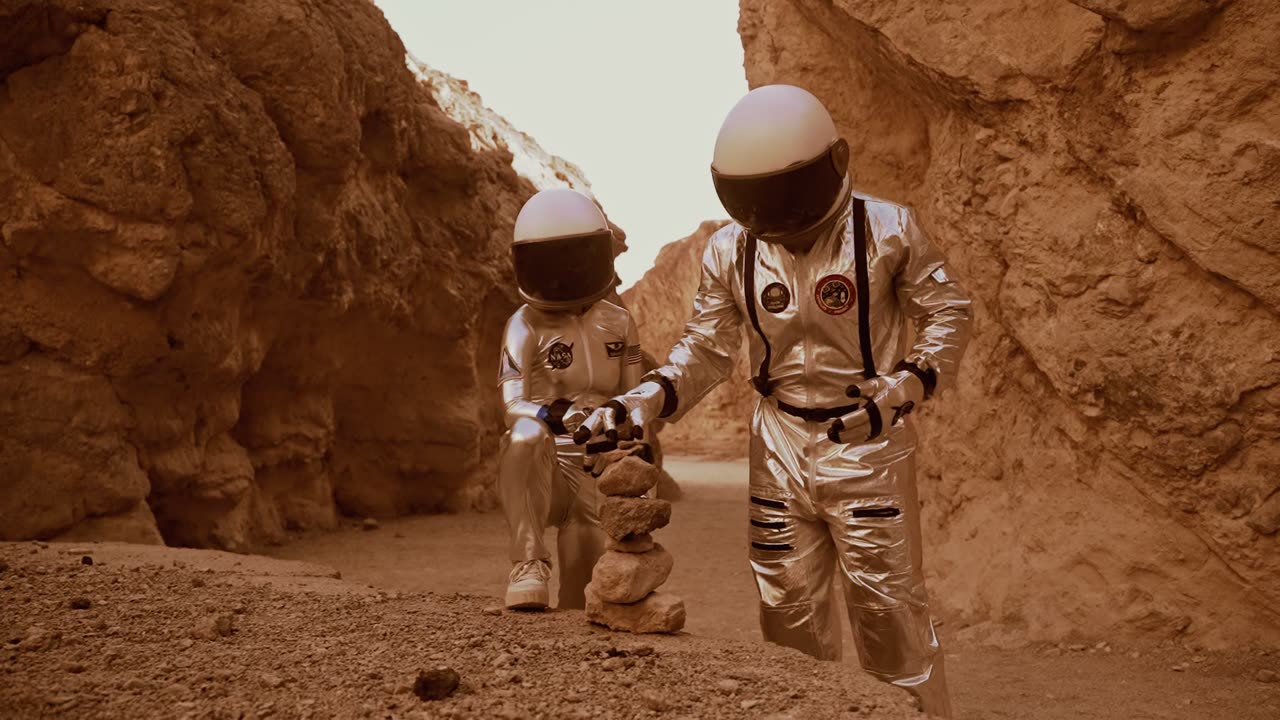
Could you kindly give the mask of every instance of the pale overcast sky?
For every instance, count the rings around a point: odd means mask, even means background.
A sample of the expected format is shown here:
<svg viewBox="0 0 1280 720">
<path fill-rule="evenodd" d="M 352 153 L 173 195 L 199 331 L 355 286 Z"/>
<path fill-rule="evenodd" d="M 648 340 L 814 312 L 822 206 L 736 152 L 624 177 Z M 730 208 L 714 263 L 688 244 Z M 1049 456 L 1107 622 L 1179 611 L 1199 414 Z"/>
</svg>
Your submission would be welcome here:
<svg viewBox="0 0 1280 720">
<path fill-rule="evenodd" d="M 643 274 L 662 245 L 691 233 L 702 220 L 727 217 L 715 194 L 709 172 L 715 135 L 725 114 L 747 90 L 743 69 L 743 51 L 737 34 L 738 0 L 537 0 L 375 0 L 410 51 L 431 66 L 465 80 L 491 108 L 537 140 L 546 150 L 580 166 L 612 220 L 627 230 L 630 250 L 618 260 L 618 273 L 627 287 Z"/>
</svg>

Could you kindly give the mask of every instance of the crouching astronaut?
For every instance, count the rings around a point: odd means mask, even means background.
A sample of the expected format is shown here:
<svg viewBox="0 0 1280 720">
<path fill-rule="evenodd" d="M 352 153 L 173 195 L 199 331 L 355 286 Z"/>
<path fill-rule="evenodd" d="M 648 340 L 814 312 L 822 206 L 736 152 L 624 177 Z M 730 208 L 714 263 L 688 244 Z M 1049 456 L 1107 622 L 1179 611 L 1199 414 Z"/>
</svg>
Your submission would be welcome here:
<svg viewBox="0 0 1280 720">
<path fill-rule="evenodd" d="M 627 310 L 603 298 L 612 296 L 615 283 L 613 235 L 605 217 L 592 200 L 570 189 L 542 190 L 527 201 L 517 218 L 511 255 L 523 304 L 507 321 L 502 344 L 499 381 L 508 431 L 501 441 L 498 492 L 509 527 L 511 571 L 504 603 L 512 609 L 542 609 L 548 607 L 551 557 L 543 539 L 546 527 L 558 527 L 556 543 L 560 574 L 558 608 L 584 608 L 584 589 L 605 546 L 597 512 L 599 499 L 595 480 L 587 469 L 590 457 L 613 446 L 608 440 L 583 447 L 571 439 L 592 410 L 638 382 L 642 372 L 642 353 L 636 329 Z"/>
<path fill-rule="evenodd" d="M 730 374 L 740 342 L 740 331 L 747 323 L 752 384 L 760 396 L 752 417 L 749 457 L 749 553 L 760 596 L 760 621 L 764 638 L 826 660 L 841 657 L 840 624 L 832 594 L 833 575 L 840 578 L 862 669 L 914 693 L 927 713 L 950 717 L 942 654 L 931 622 L 922 566 L 920 524 L 914 461 L 917 440 L 909 414 L 953 382 L 970 332 L 970 302 L 907 208 L 851 190 L 848 148 L 819 99 L 799 88 L 776 84 L 751 91 L 730 111 L 717 137 L 711 172 L 718 195 L 733 221 L 714 236 L 705 251 L 693 315 L 665 365 L 645 375 L 637 387 L 596 412 L 585 422 L 587 436 L 609 422 L 643 426 L 658 419 L 677 421 Z"/>
</svg>

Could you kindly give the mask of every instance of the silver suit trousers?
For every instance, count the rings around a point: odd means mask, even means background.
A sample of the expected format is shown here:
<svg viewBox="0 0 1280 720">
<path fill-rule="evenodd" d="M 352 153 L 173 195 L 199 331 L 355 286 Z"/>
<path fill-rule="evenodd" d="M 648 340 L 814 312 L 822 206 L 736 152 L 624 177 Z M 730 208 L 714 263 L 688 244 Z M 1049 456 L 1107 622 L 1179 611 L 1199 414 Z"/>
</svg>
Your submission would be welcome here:
<svg viewBox="0 0 1280 720">
<path fill-rule="evenodd" d="M 503 437 L 500 447 L 498 491 L 509 528 L 509 556 L 513 563 L 531 560 L 551 560 L 544 538 L 547 527 L 558 527 L 556 540 L 559 570 L 558 608 L 579 609 L 586 607 L 584 591 L 596 562 L 604 552 L 604 535 L 599 526 L 598 507 L 600 499 L 595 480 L 582 467 L 584 457 L 582 447 L 563 442 L 558 449 L 556 439 L 541 421 L 521 417 Z"/>
<path fill-rule="evenodd" d="M 750 455 L 750 557 L 760 596 L 760 621 L 765 640 L 800 650 L 819 659 L 838 660 L 841 656 L 841 626 L 831 586 L 836 578 L 842 587 L 860 663 L 865 672 L 913 692 L 925 712 L 944 717 L 951 717 L 942 653 L 930 616 L 922 566 L 919 508 L 914 469 L 915 436 L 909 425 L 892 429 L 884 436 L 864 445 L 832 443 L 826 436 L 827 423 L 807 422 L 781 412 L 770 399 L 762 399 L 754 415 Z"/>
</svg>

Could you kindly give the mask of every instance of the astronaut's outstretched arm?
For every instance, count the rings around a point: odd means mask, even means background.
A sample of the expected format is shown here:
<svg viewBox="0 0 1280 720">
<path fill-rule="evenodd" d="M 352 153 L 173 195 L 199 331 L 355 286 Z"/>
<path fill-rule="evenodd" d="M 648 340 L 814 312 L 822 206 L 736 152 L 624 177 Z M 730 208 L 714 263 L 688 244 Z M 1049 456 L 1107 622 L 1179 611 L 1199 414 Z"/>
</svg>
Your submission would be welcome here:
<svg viewBox="0 0 1280 720">
<path fill-rule="evenodd" d="M 663 384 L 665 392 L 664 403 L 660 416 L 675 421 L 684 415 L 730 375 L 742 340 L 743 319 L 732 290 L 735 268 L 731 253 L 722 252 L 717 243 L 711 242 L 703 256 L 700 285 L 694 301 L 693 316 L 686 325 L 682 336 L 670 352 L 667 364 L 646 375 L 645 379 Z"/>
<path fill-rule="evenodd" d="M 741 341 L 742 317 L 731 290 L 733 262 L 721 257 L 713 240 L 704 253 L 700 286 L 694 302 L 694 315 L 686 326 L 683 335 L 672 350 L 666 365 L 644 375 L 630 391 L 614 398 L 593 413 L 575 435 L 575 441 L 583 443 L 598 433 L 617 436 L 614 429 L 630 419 L 633 437 L 643 437 L 643 428 L 657 418 L 678 420 L 727 377 L 732 370 Z"/>
<path fill-rule="evenodd" d="M 587 409 L 576 406 L 573 401 L 561 398 L 546 405 L 528 400 L 526 374 L 534 361 L 536 348 L 536 337 L 529 327 L 517 316 L 512 316 L 505 328 L 500 361 L 499 386 L 505 407 L 505 423 L 508 429 L 512 428 L 519 418 L 536 419 L 545 423 L 553 434 L 561 435 L 573 432 L 587 416 Z"/>
</svg>

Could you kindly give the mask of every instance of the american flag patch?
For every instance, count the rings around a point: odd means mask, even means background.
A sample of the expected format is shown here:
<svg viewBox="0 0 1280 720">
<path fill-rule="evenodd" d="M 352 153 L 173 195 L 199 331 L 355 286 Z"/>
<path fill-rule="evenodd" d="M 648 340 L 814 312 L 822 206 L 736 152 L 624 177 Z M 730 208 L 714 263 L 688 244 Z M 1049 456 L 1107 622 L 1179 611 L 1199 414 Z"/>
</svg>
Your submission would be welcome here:
<svg viewBox="0 0 1280 720">
<path fill-rule="evenodd" d="M 642 353 L 640 345 L 627 345 L 625 360 L 626 364 L 638 364 L 642 362 Z"/>
</svg>

